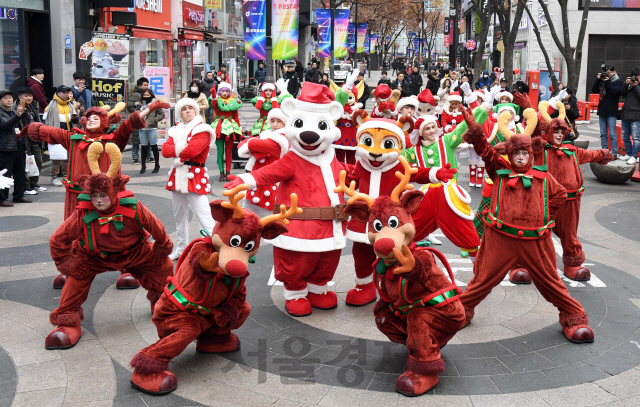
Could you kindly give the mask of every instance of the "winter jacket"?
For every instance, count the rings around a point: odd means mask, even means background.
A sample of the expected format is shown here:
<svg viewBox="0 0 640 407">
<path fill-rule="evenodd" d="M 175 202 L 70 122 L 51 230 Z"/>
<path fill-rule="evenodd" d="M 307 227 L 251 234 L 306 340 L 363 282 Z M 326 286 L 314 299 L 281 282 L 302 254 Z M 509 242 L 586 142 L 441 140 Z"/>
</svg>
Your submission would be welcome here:
<svg viewBox="0 0 640 407">
<path fill-rule="evenodd" d="M 296 97 L 300 87 L 300 83 L 298 75 L 294 70 L 293 72 L 289 72 L 285 73 L 283 77 L 285 80 L 289 80 L 287 88 L 288 92 L 294 97 Z"/>
<path fill-rule="evenodd" d="M 258 83 L 262 83 L 265 82 L 267 74 L 267 72 L 266 68 L 263 67 L 262 69 L 258 68 L 255 72 L 255 74 L 254 76 Z"/>
<path fill-rule="evenodd" d="M 320 81 L 319 83 L 322 85 L 327 86 L 325 87 L 330 87 L 330 82 L 328 81 Z"/>
<path fill-rule="evenodd" d="M 27 86 L 31 88 L 33 92 L 35 101 L 37 101 L 40 109 L 39 113 L 44 113 L 44 109 L 48 106 L 49 102 L 47 100 L 45 96 L 44 89 L 42 83 L 34 77 L 30 77 L 27 81 Z"/>
<path fill-rule="evenodd" d="M 488 71 L 484 70 L 482 73 L 483 76 L 480 76 L 477 81 L 475 85 L 475 89 L 482 89 L 483 86 L 488 86 L 486 87 L 491 88 L 492 80 L 490 76 Z M 488 75 L 485 79 L 484 75 Z"/>
<path fill-rule="evenodd" d="M 618 116 L 618 106 L 622 85 L 623 87 L 623 81 L 619 79 L 618 75 L 616 74 L 607 81 L 603 81 L 599 78 L 597 78 L 592 87 L 592 93 L 600 94 L 597 115 L 603 117 Z"/>
<path fill-rule="evenodd" d="M 154 129 L 158 127 L 158 123 L 164 120 L 165 114 L 163 109 L 158 109 L 151 112 L 145 117 L 146 123 L 146 129 Z M 147 108 L 148 104 L 158 100 L 154 98 L 147 104 L 141 98 L 141 104 L 138 109 L 139 112 Z"/>
<path fill-rule="evenodd" d="M 16 134 L 16 129 L 20 121 L 20 117 L 10 110 L 6 110 L 4 107 L 0 107 L 0 151 L 5 152 L 18 151 L 18 140 Z"/>
<path fill-rule="evenodd" d="M 131 96 L 130 96 L 126 106 L 128 112 L 131 113 L 140 109 L 141 103 L 141 97 L 144 90 L 140 88 L 136 85 L 133 90 Z M 131 140 L 132 144 L 140 144 L 139 139 L 139 131 L 134 129 L 132 133 Z"/>
<path fill-rule="evenodd" d="M 570 109 L 566 109 L 566 116 L 570 123 L 574 123 L 576 119 L 580 116 L 578 107 L 577 103 L 577 99 L 575 96 L 571 95 L 569 98 L 568 104 L 570 105 Z M 550 114 L 550 118 L 556 118 L 560 114 L 557 110 Z"/>
<path fill-rule="evenodd" d="M 366 83 L 366 80 L 364 83 L 364 89 L 362 97 L 358 99 L 358 102 L 363 104 L 363 106 L 365 106 L 367 101 L 371 95 L 371 91 L 369 87 Z M 357 85 L 361 82 L 357 81 L 353 84 L 356 85 Z"/>
<path fill-rule="evenodd" d="M 412 72 L 410 76 L 411 81 L 412 85 L 412 93 L 410 94 L 417 96 L 420 92 L 423 85 L 423 81 L 422 74 L 418 72 L 419 73 Z"/>
<path fill-rule="evenodd" d="M 309 68 L 306 73 L 305 77 L 305 81 L 316 83 L 318 83 L 318 82 L 320 78 L 320 70 L 316 68 Z"/>
<path fill-rule="evenodd" d="M 440 80 L 435 73 L 429 73 L 428 76 L 427 88 L 431 91 L 432 95 L 437 95 L 440 85 Z"/>
<path fill-rule="evenodd" d="M 24 113 L 20 118 L 18 125 L 19 128 L 22 129 L 31 123 L 36 122 L 41 122 L 39 114 L 39 110 L 38 103 L 34 100 L 31 104 L 27 105 Z M 16 99 L 13 104 L 11 110 L 15 113 L 17 113 L 17 108 L 21 100 Z"/>
<path fill-rule="evenodd" d="M 640 86 L 637 85 L 632 87 L 631 85 L 624 83 L 621 89 L 620 95 L 626 98 L 622 109 L 622 114 L 621 118 L 624 120 L 636 121 L 640 121 Z"/>
<path fill-rule="evenodd" d="M 378 85 L 385 84 L 391 87 L 392 82 L 391 81 L 388 77 L 383 77 L 378 81 Z"/>
<path fill-rule="evenodd" d="M 399 80 L 394 81 L 390 87 L 393 90 L 397 90 L 399 85 L 402 88 L 401 93 L 401 97 L 407 97 L 413 94 L 412 91 L 412 83 L 410 78 L 405 76 L 405 77 L 404 81 L 397 81 Z"/>
<path fill-rule="evenodd" d="M 211 79 L 210 82 L 207 78 L 203 79 L 201 83 L 202 93 L 204 93 L 207 99 L 212 96 L 211 95 L 211 90 L 217 83 L 215 79 Z"/>
<path fill-rule="evenodd" d="M 87 110 L 91 107 L 95 106 L 92 95 L 91 91 L 87 88 L 81 93 L 79 92 L 78 87 L 74 85 L 72 88 L 73 93 L 74 97 L 74 100 L 79 101 L 81 98 L 84 104 L 84 109 Z"/>
<path fill-rule="evenodd" d="M 209 107 L 208 100 L 209 99 L 205 96 L 203 92 L 199 92 L 198 96 L 196 97 L 189 96 L 197 102 L 200 111 L 200 115 L 202 118 L 204 123 L 206 123 L 206 113 Z M 186 93 L 189 95 L 190 92 Z"/>
</svg>

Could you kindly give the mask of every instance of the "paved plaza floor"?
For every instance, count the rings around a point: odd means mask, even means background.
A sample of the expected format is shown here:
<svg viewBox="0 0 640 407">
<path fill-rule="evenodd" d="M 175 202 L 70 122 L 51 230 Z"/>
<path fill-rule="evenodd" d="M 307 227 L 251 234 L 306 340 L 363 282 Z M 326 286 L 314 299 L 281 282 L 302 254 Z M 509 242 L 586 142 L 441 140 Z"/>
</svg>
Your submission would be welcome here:
<svg viewBox="0 0 640 407">
<path fill-rule="evenodd" d="M 35 203 L 0 209 L 0 406 L 177 406 L 289 406 L 308 405 L 337 406 L 640 406 L 640 184 L 608 185 L 599 183 L 585 165 L 586 192 L 583 197 L 579 234 L 593 278 L 583 284 L 564 279 L 560 255 L 557 269 L 572 295 L 584 305 L 596 336 L 593 344 L 578 345 L 567 342 L 558 323 L 558 312 L 531 286 L 515 286 L 504 280 L 477 309 L 475 319 L 441 351 L 447 370 L 440 375 L 440 384 L 420 398 L 407 398 L 394 392 L 395 382 L 404 369 L 406 348 L 389 342 L 375 327 L 371 305 L 359 308 L 346 307 L 345 294 L 353 285 L 353 262 L 350 245 L 344 250 L 332 286 L 339 296 L 338 308 L 328 311 L 315 310 L 310 317 L 292 318 L 284 311 L 283 286 L 272 277 L 272 246 L 263 244 L 247 281 L 251 315 L 237 333 L 243 344 L 240 351 L 223 355 L 196 354 L 194 342 L 169 366 L 179 379 L 178 389 L 168 396 L 150 396 L 131 388 L 129 360 L 142 348 L 157 340 L 144 290 L 115 290 L 116 272 L 104 273 L 95 279 L 84 309 L 83 335 L 77 346 L 69 350 L 45 351 L 44 338 L 52 328 L 48 315 L 59 303 L 60 291 L 52 289 L 53 276 L 58 275 L 49 253 L 48 238 L 62 222 L 64 190 L 50 186 L 46 175 L 41 181 L 49 190 L 32 197 Z M 131 177 L 129 188 L 164 224 L 171 237 L 176 237 L 170 193 L 164 189 L 171 160 L 162 159 L 160 174 L 139 174 L 140 164 L 133 164 L 129 151 L 123 156 L 123 172 Z M 458 284 L 464 288 L 472 276 L 472 264 L 439 232 L 443 245 L 438 247 L 451 263 Z M 581 138 L 591 142 L 591 149 L 599 146 L 596 121 L 580 127 Z M 250 106 L 244 106 L 240 114 L 244 128 L 249 129 L 259 114 Z M 219 177 L 213 148 L 206 165 L 213 181 Z M 213 182 L 210 200 L 221 199 L 222 183 Z M 467 188 L 469 172 L 463 165 L 459 182 Z M 190 237 L 198 237 L 198 223 L 192 217 Z M 480 189 L 472 188 L 473 207 L 480 201 Z M 466 165 L 467 153 L 462 153 L 462 162 Z"/>
</svg>

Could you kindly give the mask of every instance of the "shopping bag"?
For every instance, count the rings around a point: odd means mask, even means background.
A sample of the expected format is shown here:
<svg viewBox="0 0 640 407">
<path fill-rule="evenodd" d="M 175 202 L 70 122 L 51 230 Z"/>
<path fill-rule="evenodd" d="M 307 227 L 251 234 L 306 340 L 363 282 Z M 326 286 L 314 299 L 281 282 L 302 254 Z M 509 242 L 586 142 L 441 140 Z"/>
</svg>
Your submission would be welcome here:
<svg viewBox="0 0 640 407">
<path fill-rule="evenodd" d="M 26 177 L 32 177 L 39 176 L 39 169 L 38 169 L 34 155 L 26 155 L 26 162 L 25 167 Z"/>
</svg>

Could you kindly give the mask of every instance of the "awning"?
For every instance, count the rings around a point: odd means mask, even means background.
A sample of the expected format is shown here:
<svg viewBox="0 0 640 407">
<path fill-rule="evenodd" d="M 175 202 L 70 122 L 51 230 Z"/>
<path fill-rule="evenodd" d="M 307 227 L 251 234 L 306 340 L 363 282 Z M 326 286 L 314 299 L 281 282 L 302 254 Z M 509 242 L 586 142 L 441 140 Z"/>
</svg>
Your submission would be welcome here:
<svg viewBox="0 0 640 407">
<path fill-rule="evenodd" d="M 163 40 L 172 41 L 173 39 L 173 34 L 169 31 L 165 31 L 146 29 L 136 28 L 132 28 L 132 36 L 138 38 L 143 38 Z"/>
<path fill-rule="evenodd" d="M 204 34 L 205 41 L 206 40 L 217 42 L 225 42 L 227 39 L 227 37 L 223 35 L 206 32 Z"/>
<path fill-rule="evenodd" d="M 186 29 L 181 28 L 180 30 L 179 28 L 179 39 L 186 39 L 199 41 L 203 41 L 204 39 L 204 33 L 201 31 L 192 30 Z"/>
</svg>

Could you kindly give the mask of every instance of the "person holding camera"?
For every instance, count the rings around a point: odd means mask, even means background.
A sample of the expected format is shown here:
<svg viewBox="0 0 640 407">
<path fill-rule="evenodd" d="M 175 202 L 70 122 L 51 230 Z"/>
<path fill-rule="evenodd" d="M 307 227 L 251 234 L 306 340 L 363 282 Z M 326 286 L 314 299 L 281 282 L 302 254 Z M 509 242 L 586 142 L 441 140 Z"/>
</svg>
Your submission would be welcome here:
<svg viewBox="0 0 640 407">
<path fill-rule="evenodd" d="M 625 102 L 622 108 L 621 123 L 621 135 L 627 155 L 619 158 L 622 160 L 627 160 L 627 164 L 634 165 L 639 161 L 638 156 L 640 149 L 640 88 L 638 85 L 638 77 L 640 74 L 640 67 L 636 67 L 631 71 L 631 76 L 627 78 L 621 89 L 620 95 L 625 97 Z M 633 138 L 633 146 L 630 139 Z"/>
<path fill-rule="evenodd" d="M 607 129 L 611 136 L 611 150 L 612 154 L 616 159 L 618 156 L 618 143 L 616 127 L 616 123 L 618 112 L 618 105 L 623 82 L 618 76 L 613 65 L 602 64 L 603 72 L 599 73 L 592 87 L 592 93 L 599 93 L 600 97 L 598 107 L 598 113 L 600 126 L 601 140 L 601 145 L 603 149 L 609 149 Z"/>
</svg>

